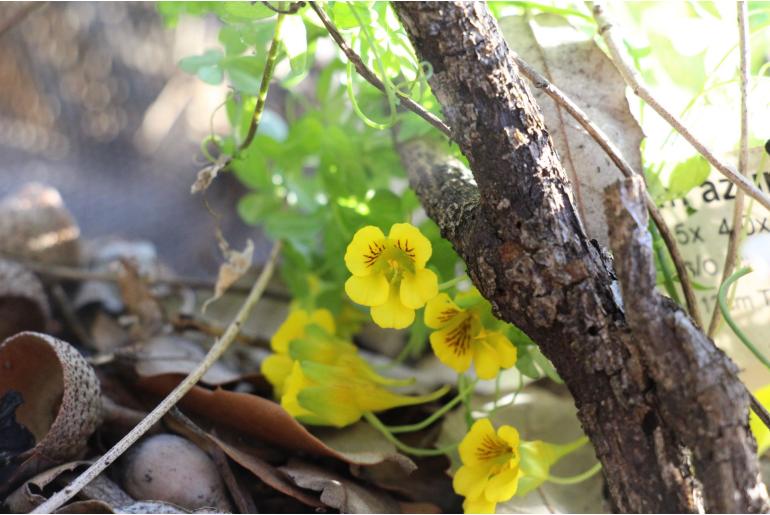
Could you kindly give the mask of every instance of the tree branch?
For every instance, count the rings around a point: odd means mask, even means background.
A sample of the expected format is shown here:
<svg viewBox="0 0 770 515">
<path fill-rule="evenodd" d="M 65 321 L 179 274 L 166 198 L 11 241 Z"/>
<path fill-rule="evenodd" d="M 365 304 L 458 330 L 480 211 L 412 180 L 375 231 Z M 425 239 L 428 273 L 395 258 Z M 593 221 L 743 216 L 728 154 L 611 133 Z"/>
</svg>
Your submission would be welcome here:
<svg viewBox="0 0 770 515">
<path fill-rule="evenodd" d="M 739 36 L 740 60 L 741 128 L 738 172 L 742 175 L 747 176 L 748 148 L 748 101 L 750 50 L 748 42 L 748 15 L 746 2 L 740 1 L 737 4 L 737 17 Z M 734 271 L 738 248 L 743 230 L 743 213 L 745 202 L 745 196 L 743 191 L 737 191 L 734 199 L 732 219 L 732 228 L 730 232 L 721 282 L 723 283 Z M 721 320 L 721 312 L 717 302 L 714 308 L 708 330 L 708 334 L 711 338 L 715 334 Z"/>
<path fill-rule="evenodd" d="M 757 188 L 750 180 L 719 159 L 698 139 L 691 132 L 678 117 L 673 114 L 660 103 L 644 85 L 639 75 L 620 50 L 621 46 L 616 39 L 612 29 L 613 25 L 609 20 L 602 5 L 597 2 L 593 8 L 593 14 L 598 26 L 598 32 L 605 42 L 609 50 L 611 59 L 633 92 L 642 99 L 652 108 L 703 156 L 715 168 L 747 195 L 770 211 L 770 197 Z"/>
<path fill-rule="evenodd" d="M 560 105 L 577 121 L 605 152 L 625 177 L 628 178 L 641 173 L 632 169 L 605 133 L 589 119 L 587 115 L 570 98 L 522 59 L 513 51 L 512 58 L 520 70 L 533 84 L 537 88 L 542 90 L 551 98 Z M 678 248 L 675 238 L 654 201 L 647 191 L 645 191 L 645 201 L 648 211 L 659 231 L 670 254 L 678 275 L 689 313 L 698 326 L 703 326 L 700 317 L 696 297 L 682 256 Z"/>
<path fill-rule="evenodd" d="M 516 325 L 536 341 L 545 355 L 551 360 L 574 397 L 581 422 L 602 464 L 614 510 L 629 512 L 696 512 L 697 485 L 677 427 L 669 425 L 661 412 L 668 390 L 658 391 L 655 376 L 638 349 L 646 342 L 630 331 L 617 291 L 609 256 L 585 236 L 574 205 L 569 181 L 558 159 L 540 113 L 518 70 L 491 14 L 481 2 L 393 2 L 393 6 L 406 29 L 419 57 L 432 65 L 434 72 L 429 81 L 457 143 L 469 161 L 472 175 L 460 162 L 445 158 L 445 153 L 424 142 L 406 142 L 399 150 L 412 185 L 428 213 L 467 264 L 470 277 L 499 317 Z M 734 498 L 737 511 L 753 511 L 761 504 L 749 504 L 746 496 L 732 491 L 748 492 L 757 488 L 755 455 L 743 454 L 733 459 L 735 466 L 754 478 L 739 472 L 715 494 Z M 724 435 L 726 449 L 743 442 L 737 432 Z M 686 380 L 697 386 L 700 378 L 674 374 L 668 381 Z M 747 399 L 742 389 L 736 396 L 736 406 Z M 687 319 L 674 305 L 668 309 Z M 695 474 L 709 474 L 699 467 Z M 713 457 L 720 464 L 724 456 Z M 764 501 L 762 490 L 756 496 Z"/>
<path fill-rule="evenodd" d="M 738 369 L 726 355 L 720 350 L 677 309 L 672 309 L 670 301 L 657 293 L 652 245 L 647 229 L 647 214 L 644 208 L 644 185 L 641 178 L 634 177 L 607 188 L 605 204 L 609 223 L 609 233 L 618 279 L 622 290 L 628 323 L 637 337 L 633 341 L 653 379 L 661 402 L 661 422 L 674 429 L 678 437 L 693 453 L 693 465 L 701 484 L 707 512 L 728 513 L 749 511 L 756 512 L 767 509 L 767 492 L 758 478 L 755 443 L 747 424 L 749 397 L 744 386 L 737 378 Z"/>
</svg>

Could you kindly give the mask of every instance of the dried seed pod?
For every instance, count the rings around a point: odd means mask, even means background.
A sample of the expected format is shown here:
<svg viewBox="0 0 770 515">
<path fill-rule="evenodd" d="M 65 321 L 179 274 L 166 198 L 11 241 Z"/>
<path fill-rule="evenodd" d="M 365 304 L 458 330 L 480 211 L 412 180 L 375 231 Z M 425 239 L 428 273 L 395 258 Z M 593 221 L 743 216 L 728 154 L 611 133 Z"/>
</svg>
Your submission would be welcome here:
<svg viewBox="0 0 770 515">
<path fill-rule="evenodd" d="M 19 264 L 0 259 L 0 341 L 12 335 L 22 331 L 44 331 L 50 320 L 50 308 L 41 283 L 37 277 Z"/>
<path fill-rule="evenodd" d="M 124 459 L 123 480 L 123 487 L 130 495 L 139 500 L 152 500 L 172 503 L 191 510 L 207 507 L 227 511 L 231 509 L 225 487 L 214 462 L 204 451 L 188 440 L 179 436 L 170 434 L 158 434 L 145 439 L 131 449 Z"/>
<path fill-rule="evenodd" d="M 59 193 L 55 188 L 36 183 L 23 185 L 19 190 L 0 200 L 0 254 L 26 258 L 41 262 L 72 265 L 77 264 L 79 259 L 79 229 L 73 217 L 65 206 Z"/>
<path fill-rule="evenodd" d="M 21 393 L 24 402 L 16 412 L 16 420 L 33 433 L 36 442 L 35 447 L 19 456 L 29 460 L 38 457 L 43 458 L 48 462 L 60 463 L 77 457 L 85 448 L 88 439 L 98 425 L 101 413 L 101 398 L 99 382 L 93 369 L 73 346 L 46 334 L 31 332 L 23 332 L 5 340 L 0 347 L 0 395 L 12 389 Z M 27 467 L 25 473 L 31 470 L 35 467 Z"/>
</svg>

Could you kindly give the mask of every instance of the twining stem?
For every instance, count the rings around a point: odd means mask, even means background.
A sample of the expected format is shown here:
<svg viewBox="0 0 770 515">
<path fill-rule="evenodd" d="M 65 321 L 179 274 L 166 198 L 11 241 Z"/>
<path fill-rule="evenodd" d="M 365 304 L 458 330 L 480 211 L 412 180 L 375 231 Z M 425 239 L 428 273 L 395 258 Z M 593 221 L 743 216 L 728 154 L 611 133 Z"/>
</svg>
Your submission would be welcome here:
<svg viewBox="0 0 770 515">
<path fill-rule="evenodd" d="M 469 279 L 466 273 L 461 275 L 447 281 L 440 283 L 438 286 L 439 292 L 450 288 L 464 281 Z"/>
<path fill-rule="evenodd" d="M 464 406 L 465 420 L 469 430 L 473 424 L 474 418 L 472 412 L 471 400 L 469 395 L 464 395 L 462 401 Z M 466 391 L 466 386 L 468 379 L 464 374 L 458 374 L 458 390 L 462 391 Z"/>
<path fill-rule="evenodd" d="M 748 15 L 746 2 L 740 0 L 737 4 L 737 16 L 740 45 L 740 92 L 741 96 L 740 113 L 741 124 L 740 147 L 738 171 L 743 176 L 747 176 L 748 150 L 748 108 L 750 52 L 748 41 Z M 743 230 L 743 215 L 745 200 L 744 191 L 737 191 L 734 200 L 732 218 L 733 222 L 729 237 L 722 277 L 723 282 L 731 275 L 735 267 L 737 252 Z M 713 337 L 719 327 L 720 317 L 720 307 L 715 305 L 708 330 L 708 336 Z"/>
<path fill-rule="evenodd" d="M 347 43 L 342 36 L 337 28 L 323 9 L 316 2 L 310 1 L 309 5 L 314 10 L 334 41 L 350 62 L 352 62 L 357 72 L 366 80 L 375 87 L 386 94 L 386 88 L 382 81 L 366 66 L 362 60 Z M 443 121 L 406 95 L 396 89 L 395 93 L 398 97 L 401 105 L 415 113 L 448 137 L 452 138 L 450 129 Z"/>
<path fill-rule="evenodd" d="M 36 508 L 30 513 L 53 513 L 92 481 L 120 456 L 168 412 L 205 374 L 229 347 L 236 338 L 254 306 L 262 296 L 268 283 L 271 278 L 280 252 L 281 241 L 274 244 L 269 258 L 247 297 L 225 332 L 214 344 L 198 366 L 185 377 L 180 384 L 161 401 L 149 414 L 115 445 L 68 485 Z"/>
<path fill-rule="evenodd" d="M 570 485 L 579 483 L 591 478 L 599 472 L 602 468 L 601 463 L 596 463 L 594 466 L 582 473 L 571 477 L 562 477 L 547 475 L 547 481 L 561 485 Z"/>
<path fill-rule="evenodd" d="M 663 275 L 665 288 L 669 295 L 677 304 L 681 303 L 678 293 L 674 284 L 673 276 L 666 258 L 667 257 L 661 245 L 662 240 L 656 226 L 651 225 L 650 229 L 653 239 L 653 249 Z"/>
<path fill-rule="evenodd" d="M 754 345 L 733 319 L 730 313 L 728 303 L 726 298 L 729 290 L 733 283 L 742 277 L 752 272 L 751 267 L 743 267 L 730 276 L 727 280 L 723 282 L 719 289 L 718 296 L 718 304 L 722 315 L 729 326 L 741 341 L 754 355 L 754 356 L 770 370 L 770 362 Z"/>
<path fill-rule="evenodd" d="M 255 107 L 248 133 L 244 141 L 239 146 L 239 151 L 248 148 L 255 136 L 263 113 L 267 95 L 275 68 L 277 60 L 278 51 L 280 44 L 281 31 L 284 19 L 286 14 L 282 13 L 277 15 L 273 36 L 266 60 L 265 68 L 263 73 Z"/>
<path fill-rule="evenodd" d="M 439 448 L 432 449 L 416 448 L 408 445 L 402 442 L 392 434 L 390 430 L 371 412 L 365 412 L 363 415 L 364 419 L 373 427 L 379 431 L 385 438 L 396 446 L 400 450 L 408 454 L 421 457 L 438 456 L 446 454 L 456 448 L 458 444 L 452 444 Z"/>
<path fill-rule="evenodd" d="M 466 396 L 472 392 L 478 380 L 474 380 L 463 390 L 455 397 L 442 407 L 422 421 L 414 424 L 395 426 L 386 426 L 389 431 L 394 434 L 409 432 L 412 432 L 424 429 L 436 421 L 462 401 Z"/>
<path fill-rule="evenodd" d="M 631 87 L 633 92 L 643 100 L 680 134 L 687 141 L 715 168 L 731 182 L 770 211 L 770 196 L 762 192 L 753 182 L 736 171 L 718 158 L 698 139 L 692 133 L 677 116 L 663 106 L 644 85 L 638 73 L 628 61 L 621 50 L 622 46 L 615 36 L 613 29 L 613 24 L 609 21 L 604 8 L 599 2 L 588 2 L 593 5 L 592 11 L 598 28 L 598 33 L 603 39 L 609 51 L 611 59 L 627 84 Z"/>
</svg>

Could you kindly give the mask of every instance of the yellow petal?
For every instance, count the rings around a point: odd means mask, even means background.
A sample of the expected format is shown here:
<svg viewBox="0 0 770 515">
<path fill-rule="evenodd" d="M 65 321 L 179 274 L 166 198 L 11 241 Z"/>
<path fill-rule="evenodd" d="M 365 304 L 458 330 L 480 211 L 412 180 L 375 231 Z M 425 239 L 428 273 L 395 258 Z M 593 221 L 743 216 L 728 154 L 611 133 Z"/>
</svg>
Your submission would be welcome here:
<svg viewBox="0 0 770 515">
<path fill-rule="evenodd" d="M 311 319 L 306 310 L 294 310 L 289 313 L 286 319 L 276 331 L 271 340 L 271 347 L 275 352 L 286 353 L 288 349 L 288 345 L 291 340 L 304 336 L 304 329 Z"/>
<path fill-rule="evenodd" d="M 387 301 L 383 304 L 371 308 L 371 315 L 374 322 L 382 328 L 387 328 L 402 329 L 411 325 L 415 318 L 414 310 L 403 305 L 400 300 L 398 293 L 397 288 L 391 288 Z"/>
<path fill-rule="evenodd" d="M 400 284 L 400 297 L 402 304 L 413 309 L 417 309 L 423 307 L 427 301 L 438 295 L 438 282 L 436 274 L 431 270 L 422 268 L 417 270 L 413 273 L 406 272 L 403 277 Z"/>
<path fill-rule="evenodd" d="M 489 468 L 485 466 L 477 466 L 473 467 L 464 465 L 457 470 L 453 479 L 453 489 L 457 494 L 472 498 L 476 498 L 481 496 L 486 486 L 489 473 Z"/>
<path fill-rule="evenodd" d="M 442 329 L 432 332 L 429 338 L 432 348 L 438 359 L 445 365 L 459 373 L 465 372 L 470 366 L 473 355 L 471 347 L 471 337 L 470 332 L 471 326 L 470 319 L 466 317 Z"/>
<path fill-rule="evenodd" d="M 416 269 L 424 268 L 425 265 L 432 253 L 431 243 L 417 228 L 410 224 L 406 223 L 400 223 L 392 225 L 388 237 L 394 246 L 404 251 L 413 261 Z"/>
<path fill-rule="evenodd" d="M 496 504 L 498 503 L 487 501 L 483 496 L 478 498 L 466 498 L 463 504 L 464 513 L 469 514 L 494 514 L 496 511 Z"/>
<path fill-rule="evenodd" d="M 518 432 L 514 427 L 507 425 L 502 425 L 497 432 L 498 437 L 506 443 L 511 449 L 511 463 L 514 465 L 518 465 L 520 457 L 519 453 L 520 437 Z"/>
<path fill-rule="evenodd" d="M 321 308 L 313 311 L 310 315 L 310 322 L 321 327 L 328 333 L 331 335 L 335 334 L 336 328 L 333 314 L 329 310 Z"/>
<path fill-rule="evenodd" d="M 375 263 L 380 255 L 386 248 L 386 240 L 382 231 L 378 228 L 374 226 L 365 226 L 357 231 L 347 248 L 344 260 L 349 271 L 353 274 L 359 276 L 364 276 L 370 274 Z"/>
<path fill-rule="evenodd" d="M 383 273 L 375 273 L 365 276 L 359 276 L 353 275 L 345 282 L 345 290 L 350 299 L 359 304 L 367 306 L 376 306 L 385 303 L 387 300 L 390 287 Z"/>
<path fill-rule="evenodd" d="M 479 378 L 483 380 L 488 380 L 496 377 L 500 368 L 500 364 L 497 351 L 488 343 L 482 339 L 474 341 L 473 345 L 474 351 L 473 356 L 476 373 Z"/>
<path fill-rule="evenodd" d="M 516 348 L 505 335 L 499 332 L 487 332 L 486 337 L 487 341 L 492 345 L 497 353 L 500 367 L 506 369 L 515 365 L 517 358 L 517 350 Z"/>
<path fill-rule="evenodd" d="M 752 410 L 750 412 L 750 428 L 754 436 L 757 443 L 757 449 L 758 455 L 764 454 L 770 447 L 770 431 Z M 757 400 L 766 408 L 770 408 L 770 384 L 753 392 Z"/>
<path fill-rule="evenodd" d="M 471 428 L 460 444 L 458 449 L 463 465 L 475 466 L 484 465 L 488 461 L 479 457 L 478 449 L 484 447 L 484 442 L 491 438 L 493 442 L 497 440 L 497 436 L 491 422 L 488 418 L 476 420 Z"/>
<path fill-rule="evenodd" d="M 503 471 L 490 478 L 484 491 L 484 497 L 491 502 L 503 502 L 508 500 L 515 495 L 518 486 L 519 470 L 516 466 Z"/>
<path fill-rule="evenodd" d="M 426 326 L 433 329 L 438 329 L 448 324 L 458 315 L 463 311 L 450 299 L 446 293 L 440 293 L 428 301 L 425 308 L 424 319 Z"/>
<path fill-rule="evenodd" d="M 276 396 L 280 398 L 284 390 L 284 383 L 291 372 L 293 367 L 293 361 L 289 356 L 282 354 L 273 354 L 264 359 L 261 365 L 261 372 L 269 382 L 273 385 Z"/>
<path fill-rule="evenodd" d="M 281 406 L 291 415 L 295 417 L 307 416 L 311 416 L 314 414 L 301 406 L 298 400 L 298 394 L 304 389 L 313 385 L 313 383 L 307 379 L 303 373 L 299 362 L 295 361 L 293 365 L 292 370 L 285 382 L 284 389 L 284 393 L 281 399 Z"/>
</svg>

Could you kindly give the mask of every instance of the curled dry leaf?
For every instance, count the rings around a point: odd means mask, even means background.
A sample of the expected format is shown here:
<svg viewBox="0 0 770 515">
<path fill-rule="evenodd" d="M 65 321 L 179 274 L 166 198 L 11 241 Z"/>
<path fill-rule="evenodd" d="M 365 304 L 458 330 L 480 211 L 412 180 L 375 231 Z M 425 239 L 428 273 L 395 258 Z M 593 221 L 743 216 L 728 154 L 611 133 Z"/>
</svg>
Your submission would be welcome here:
<svg viewBox="0 0 770 515">
<path fill-rule="evenodd" d="M 142 351 L 138 357 L 135 366 L 135 370 L 139 376 L 148 377 L 166 374 L 181 374 L 186 375 L 198 366 L 205 356 L 205 352 L 201 346 L 185 337 L 174 335 L 160 335 L 152 338 L 142 346 Z M 234 382 L 240 379 L 241 375 L 232 370 L 220 361 L 217 361 L 206 373 L 200 381 L 208 385 L 220 385 Z"/>
<path fill-rule="evenodd" d="M 85 448 L 88 440 L 100 421 L 101 400 L 100 387 L 95 372 L 75 348 L 65 342 L 44 334 L 32 332 L 23 332 L 5 340 L 0 347 L 0 396 L 10 390 L 18 391 L 25 402 L 16 411 L 17 421 L 23 425 L 34 435 L 36 444 L 32 449 L 18 456 L 17 460 L 25 460 L 9 483 L 17 482 L 38 472 L 40 467 L 75 459 Z"/>
<path fill-rule="evenodd" d="M 500 28 L 512 50 L 572 99 L 610 139 L 633 169 L 641 173 L 641 160 L 640 145 L 643 135 L 640 127 L 630 112 L 625 93 L 626 85 L 614 66 L 592 39 L 572 27 L 563 17 L 550 14 L 541 14 L 533 17 L 517 16 L 504 17 L 500 21 Z M 543 113 L 548 130 L 553 139 L 561 161 L 570 177 L 581 217 L 588 235 L 606 246 L 608 239 L 603 204 L 603 193 L 606 186 L 622 177 L 621 173 L 593 139 L 573 118 L 541 90 L 532 88 L 535 97 Z"/>
<path fill-rule="evenodd" d="M 322 492 L 320 498 L 323 503 L 332 508 L 337 509 L 342 513 L 400 513 L 401 506 L 386 493 L 370 486 L 363 487 L 352 480 L 316 466 L 299 460 L 291 459 L 288 464 L 279 468 L 300 487 Z"/>
<path fill-rule="evenodd" d="M 214 180 L 223 169 L 227 161 L 227 157 L 223 154 L 214 162 L 200 170 L 197 175 L 195 182 L 191 185 L 191 194 L 195 194 L 201 192 L 205 192 Z"/>
<path fill-rule="evenodd" d="M 0 259 L 0 340 L 22 331 L 44 331 L 50 322 L 50 308 L 41 283 L 36 276 L 17 263 Z"/>
<path fill-rule="evenodd" d="M 393 446 L 381 443 L 382 437 L 356 427 L 332 431 L 337 437 L 332 439 L 323 431 L 319 431 L 320 437 L 314 435 L 292 417 L 278 404 L 265 398 L 250 394 L 233 392 L 219 389 L 213 391 L 196 386 L 180 401 L 179 406 L 185 411 L 238 431 L 242 435 L 290 450 L 334 458 L 351 464 L 362 465 L 372 465 L 386 461 L 394 461 L 412 469 L 414 465 L 408 458 L 398 453 Z M 140 388 L 157 395 L 166 395 L 181 381 L 180 376 L 164 375 L 140 379 L 138 384 Z M 367 434 L 365 439 L 354 438 L 356 434 Z"/>
<path fill-rule="evenodd" d="M 75 220 L 65 206 L 59 193 L 55 188 L 36 183 L 29 183 L 0 201 L 0 253 L 46 263 L 74 265 L 79 262 L 79 245 L 78 240 L 80 232 Z"/>
<path fill-rule="evenodd" d="M 86 461 L 75 461 L 51 468 L 41 473 L 26 481 L 6 498 L 3 506 L 9 513 L 27 513 L 44 502 L 46 498 L 42 493 L 46 487 L 54 483 L 62 474 L 83 469 L 90 464 Z"/>
<path fill-rule="evenodd" d="M 165 316 L 160 303 L 156 300 L 147 284 L 142 278 L 136 265 L 128 259 L 122 259 L 118 274 L 118 284 L 122 300 L 127 310 L 138 318 L 139 323 L 136 327 L 136 338 L 143 339 L 158 332 L 163 324 Z"/>
<path fill-rule="evenodd" d="M 209 304 L 220 298 L 228 288 L 247 272 L 252 263 L 254 250 L 254 245 L 252 240 L 247 240 L 246 245 L 243 251 L 238 251 L 232 250 L 219 229 L 217 229 L 217 237 L 221 251 L 226 261 L 220 266 L 213 296 L 204 302 L 202 309 L 204 312 Z"/>
<path fill-rule="evenodd" d="M 111 274 L 118 273 L 121 261 L 128 260 L 135 266 L 140 276 L 150 278 L 159 278 L 173 275 L 172 271 L 160 261 L 154 243 L 144 240 L 130 240 L 109 236 L 84 241 L 82 247 L 82 253 L 90 271 L 100 273 Z M 89 280 L 82 283 L 73 300 L 75 308 L 80 309 L 91 304 L 98 304 L 110 313 L 121 313 L 125 307 L 118 288 L 114 283 L 102 281 Z M 153 294 L 161 289 L 160 293 L 166 293 L 161 285 L 157 285 L 153 287 Z"/>
<path fill-rule="evenodd" d="M 210 507 L 226 512 L 231 509 L 223 482 L 212 459 L 197 446 L 188 440 L 179 436 L 170 434 L 157 434 L 143 440 L 133 447 L 122 461 L 123 486 L 130 495 L 139 500 L 157 500 L 178 505 L 191 510 Z"/>
</svg>

